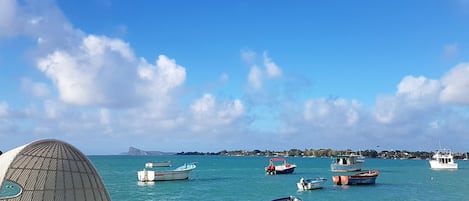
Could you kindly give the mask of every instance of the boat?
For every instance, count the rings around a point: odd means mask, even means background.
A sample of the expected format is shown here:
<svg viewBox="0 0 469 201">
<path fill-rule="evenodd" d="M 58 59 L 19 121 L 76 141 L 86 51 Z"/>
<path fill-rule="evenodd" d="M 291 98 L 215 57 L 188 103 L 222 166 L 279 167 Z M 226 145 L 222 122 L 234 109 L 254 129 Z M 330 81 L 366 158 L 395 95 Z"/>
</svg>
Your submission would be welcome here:
<svg viewBox="0 0 469 201">
<path fill-rule="evenodd" d="M 326 178 L 318 177 L 320 178 L 306 179 L 306 180 L 303 178 L 300 179 L 300 182 L 297 183 L 297 186 L 300 191 L 309 190 L 311 190 L 323 188 L 324 184 L 327 180 Z"/>
<path fill-rule="evenodd" d="M 375 184 L 376 179 L 379 175 L 379 171 L 377 170 L 369 170 L 350 175 L 336 175 L 332 177 L 333 181 L 336 185 L 360 185 Z"/>
<path fill-rule="evenodd" d="M 147 170 L 145 169 L 141 171 L 138 171 L 138 180 L 141 182 L 165 181 L 180 180 L 185 180 L 189 178 L 189 174 L 192 170 L 196 168 L 196 167 L 195 163 L 191 163 L 187 164 L 187 163 L 173 170 L 161 171 L 157 171 Z"/>
<path fill-rule="evenodd" d="M 269 161 L 269 165 L 266 167 L 265 168 L 266 174 L 272 175 L 277 174 L 290 174 L 294 172 L 294 170 L 297 166 L 294 164 L 287 163 L 285 158 L 271 158 Z M 282 164 L 278 164 L 279 161 Z"/>
<path fill-rule="evenodd" d="M 464 161 L 468 160 L 468 155 L 469 154 L 465 153 L 465 158 L 463 159 Z"/>
<path fill-rule="evenodd" d="M 330 167 L 332 172 L 346 172 L 359 171 L 362 169 L 362 165 L 365 161 L 363 159 L 359 159 L 359 155 L 352 153 L 351 154 L 345 155 L 340 155 L 332 157 L 332 159 Z"/>
<path fill-rule="evenodd" d="M 271 201 L 301 201 L 303 200 L 299 198 L 294 196 L 289 196 L 287 197 L 278 198 L 273 200 Z"/>
<path fill-rule="evenodd" d="M 432 157 L 429 161 L 431 168 L 432 169 L 458 169 L 458 164 L 454 162 L 453 156 L 451 150 L 449 149 L 439 149 Z"/>
<path fill-rule="evenodd" d="M 171 167 L 171 161 L 161 161 L 157 162 L 150 162 L 145 164 L 146 169 L 147 168 L 160 167 Z"/>
</svg>

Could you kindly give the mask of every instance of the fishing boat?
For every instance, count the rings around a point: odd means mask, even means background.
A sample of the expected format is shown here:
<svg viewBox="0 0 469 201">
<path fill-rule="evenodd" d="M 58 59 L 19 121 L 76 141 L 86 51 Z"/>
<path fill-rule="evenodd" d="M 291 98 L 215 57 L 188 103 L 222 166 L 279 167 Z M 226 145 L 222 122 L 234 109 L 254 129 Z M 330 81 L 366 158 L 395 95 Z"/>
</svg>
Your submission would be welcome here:
<svg viewBox="0 0 469 201">
<path fill-rule="evenodd" d="M 351 154 L 345 155 L 340 155 L 332 157 L 332 159 L 330 167 L 332 172 L 346 172 L 359 171 L 362 169 L 362 165 L 364 161 L 363 159 L 359 159 L 359 155 L 352 153 Z"/>
<path fill-rule="evenodd" d="M 192 170 L 196 168 L 196 167 L 195 163 L 186 164 L 188 163 L 185 164 L 173 170 L 163 171 L 157 171 L 147 170 L 145 169 L 141 171 L 138 171 L 138 180 L 141 182 L 165 181 L 178 180 L 184 180 L 189 178 L 189 174 Z"/>
<path fill-rule="evenodd" d="M 306 179 L 306 180 L 303 178 L 300 179 L 300 182 L 297 183 L 297 186 L 300 191 L 311 190 L 323 188 L 324 184 L 327 180 L 326 178 L 318 177 L 320 178 Z"/>
<path fill-rule="evenodd" d="M 287 197 L 278 198 L 273 200 L 271 201 L 301 201 L 303 200 L 299 198 L 294 196 L 289 196 Z"/>
<path fill-rule="evenodd" d="M 368 170 L 370 171 L 365 171 L 361 172 L 351 175 L 336 175 L 332 177 L 333 181 L 336 185 L 358 185 L 375 184 L 376 179 L 379 175 L 379 171 L 377 170 Z"/>
<path fill-rule="evenodd" d="M 272 175 L 277 174 L 289 174 L 293 173 L 295 168 L 298 167 L 294 164 L 291 164 L 287 163 L 285 158 L 271 158 L 269 161 L 269 165 L 266 167 L 265 168 L 266 174 Z"/>
<path fill-rule="evenodd" d="M 458 164 L 454 162 L 453 156 L 451 150 L 449 149 L 440 149 L 438 150 L 437 150 L 436 154 L 433 155 L 431 160 L 429 160 L 429 162 L 432 170 L 433 169 L 458 169 Z"/>
<path fill-rule="evenodd" d="M 150 162 L 145 164 L 146 169 L 147 168 L 160 167 L 170 167 L 171 165 L 171 161 L 160 161 L 158 162 Z"/>
</svg>

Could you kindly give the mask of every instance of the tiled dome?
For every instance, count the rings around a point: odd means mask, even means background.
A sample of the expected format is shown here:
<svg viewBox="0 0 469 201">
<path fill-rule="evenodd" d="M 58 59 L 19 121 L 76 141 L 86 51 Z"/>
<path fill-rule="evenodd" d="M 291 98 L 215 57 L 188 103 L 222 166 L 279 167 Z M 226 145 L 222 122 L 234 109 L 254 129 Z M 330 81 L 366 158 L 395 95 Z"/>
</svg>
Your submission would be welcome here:
<svg viewBox="0 0 469 201">
<path fill-rule="evenodd" d="M 39 140 L 13 150 L 0 156 L 0 165 L 4 166 L 3 170 L 0 166 L 0 179 L 2 182 L 7 181 L 18 184 L 22 191 L 17 195 L 4 199 L 10 201 L 34 201 L 38 200 L 51 201 L 111 201 L 110 197 L 98 173 L 86 156 L 77 149 L 70 145 L 64 142 L 56 140 Z M 9 165 L 2 163 L 10 161 Z"/>
</svg>

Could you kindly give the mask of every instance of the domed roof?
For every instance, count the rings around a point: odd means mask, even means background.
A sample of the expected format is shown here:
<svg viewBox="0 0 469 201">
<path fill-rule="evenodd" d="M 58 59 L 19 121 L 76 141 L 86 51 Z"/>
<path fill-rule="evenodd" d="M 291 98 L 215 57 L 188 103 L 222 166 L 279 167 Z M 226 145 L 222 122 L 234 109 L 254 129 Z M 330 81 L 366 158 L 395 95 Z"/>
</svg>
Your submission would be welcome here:
<svg viewBox="0 0 469 201">
<path fill-rule="evenodd" d="M 57 201 L 83 201 L 87 200 L 100 201 L 111 201 L 110 197 L 98 173 L 88 158 L 77 149 L 71 145 L 61 141 L 48 139 L 37 141 L 24 145 L 0 155 L 0 179 L 2 186 L 0 193 L 0 199 L 12 201 L 34 201 L 38 200 Z M 17 193 L 9 194 L 4 192 L 9 189 L 4 187 L 7 182 L 12 191 L 16 188 Z"/>
</svg>

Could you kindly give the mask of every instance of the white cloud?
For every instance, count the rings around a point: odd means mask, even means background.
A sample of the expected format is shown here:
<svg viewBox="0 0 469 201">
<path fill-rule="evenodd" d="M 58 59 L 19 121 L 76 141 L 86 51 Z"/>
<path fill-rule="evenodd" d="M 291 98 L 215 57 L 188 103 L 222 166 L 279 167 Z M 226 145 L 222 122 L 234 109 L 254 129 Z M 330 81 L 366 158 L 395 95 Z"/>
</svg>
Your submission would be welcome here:
<svg viewBox="0 0 469 201">
<path fill-rule="evenodd" d="M 264 65 L 266 68 L 268 77 L 272 78 L 276 78 L 281 77 L 283 73 L 282 72 L 281 68 L 277 66 L 267 54 L 265 51 L 263 55 L 264 61 Z"/>
<path fill-rule="evenodd" d="M 463 63 L 459 64 L 442 77 L 441 82 L 443 86 L 443 89 L 440 95 L 440 100 L 445 103 L 450 103 L 464 105 L 469 105 L 469 63 Z"/>
<path fill-rule="evenodd" d="M 217 103 L 216 99 L 213 95 L 209 94 L 204 94 L 201 98 L 195 101 L 191 106 L 192 115 L 195 122 L 192 127 L 193 131 L 199 132 L 203 130 L 211 130 L 219 128 L 222 126 L 226 126 L 230 125 L 234 121 L 242 116 L 244 112 L 244 107 L 240 100 L 236 100 L 232 101 Z"/>
<path fill-rule="evenodd" d="M 263 79 L 262 75 L 262 71 L 256 66 L 252 66 L 248 76 L 248 79 L 249 87 L 250 85 L 253 89 L 258 90 L 262 88 L 262 79 Z"/>
<path fill-rule="evenodd" d="M 136 64 L 132 55 L 132 53 L 127 44 L 118 39 L 112 39 L 102 36 L 97 36 L 91 35 L 82 39 L 82 43 L 79 50 L 57 50 L 45 57 L 40 58 L 37 62 L 38 68 L 50 78 L 58 88 L 61 100 L 67 103 L 81 105 L 100 105 L 111 106 L 128 105 L 131 100 L 129 97 L 135 97 Z"/>
<path fill-rule="evenodd" d="M 405 76 L 401 81 L 398 86 L 397 92 L 397 96 L 402 96 L 406 100 L 406 104 L 411 105 L 415 107 L 426 107 L 438 104 L 438 96 L 441 90 L 441 85 L 438 80 L 434 80 L 428 79 L 422 76 L 417 77 L 409 76 Z"/>
<path fill-rule="evenodd" d="M 145 59 L 141 59 L 138 69 L 138 74 L 141 81 L 138 87 L 138 93 L 143 97 L 149 100 L 144 105 L 149 115 L 153 117 L 162 118 L 162 116 L 169 106 L 173 102 L 172 97 L 173 92 L 184 84 L 186 77 L 186 72 L 184 67 L 177 64 L 175 60 L 171 59 L 164 55 L 160 55 L 155 65 L 147 63 Z"/>
<path fill-rule="evenodd" d="M 252 89 L 256 90 L 260 90 L 263 86 L 265 81 L 270 78 L 271 79 L 278 78 L 282 77 L 283 73 L 281 68 L 276 64 L 273 61 L 267 54 L 267 52 L 263 52 L 263 68 L 259 67 L 256 63 L 256 56 L 255 52 L 249 51 L 242 51 L 241 53 L 244 61 L 251 65 L 251 67 L 248 76 L 248 84 Z"/>
<path fill-rule="evenodd" d="M 382 96 L 377 98 L 375 109 L 374 108 L 373 114 L 377 121 L 378 122 L 384 124 L 389 124 L 393 122 L 396 117 L 396 107 L 398 107 L 398 103 L 394 97 L 388 96 Z"/>
<path fill-rule="evenodd" d="M 347 100 L 343 99 L 327 100 L 329 99 L 320 98 L 318 99 L 312 99 L 305 101 L 304 106 L 304 111 L 303 116 L 306 122 L 309 122 L 317 126 L 322 127 L 336 126 L 337 127 L 344 126 L 346 127 L 351 126 L 355 126 L 359 122 L 360 116 L 358 111 L 361 106 L 355 101 L 348 102 Z"/>
</svg>

